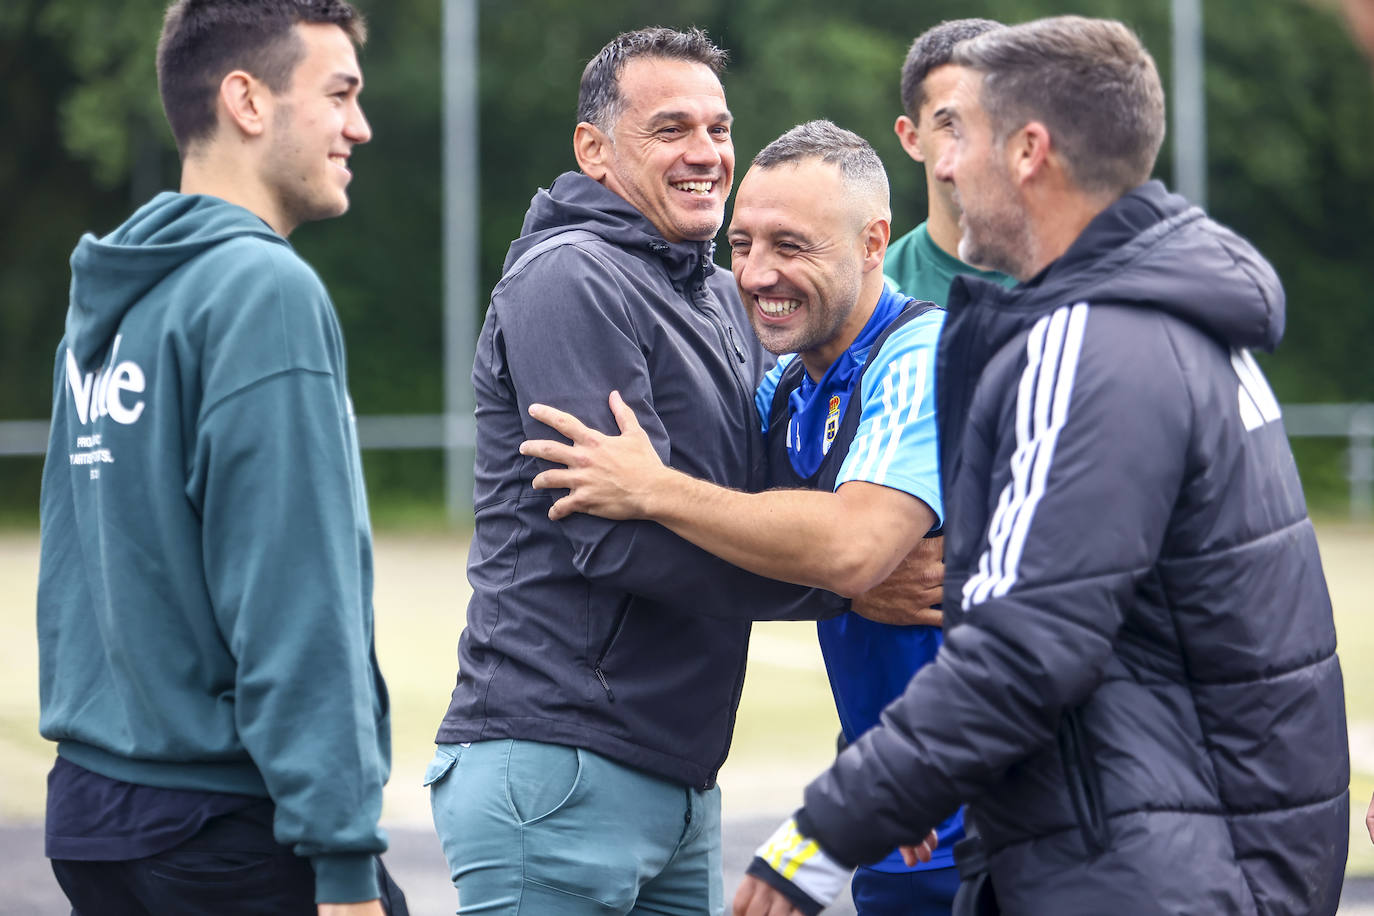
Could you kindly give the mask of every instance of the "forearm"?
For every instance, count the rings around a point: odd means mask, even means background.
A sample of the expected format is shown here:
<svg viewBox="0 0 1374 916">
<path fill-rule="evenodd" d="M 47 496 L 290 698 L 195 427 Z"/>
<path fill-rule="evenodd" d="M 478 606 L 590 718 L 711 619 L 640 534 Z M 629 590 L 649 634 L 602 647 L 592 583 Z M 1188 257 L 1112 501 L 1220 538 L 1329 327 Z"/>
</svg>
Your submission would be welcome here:
<svg viewBox="0 0 1374 916">
<path fill-rule="evenodd" d="M 862 593 L 884 580 L 906 553 L 907 544 L 848 508 L 840 493 L 781 489 L 749 494 L 715 485 L 664 467 L 662 477 L 644 502 L 644 518 L 660 523 L 687 540 L 737 566 L 766 577 L 825 589 L 850 598 Z"/>
</svg>

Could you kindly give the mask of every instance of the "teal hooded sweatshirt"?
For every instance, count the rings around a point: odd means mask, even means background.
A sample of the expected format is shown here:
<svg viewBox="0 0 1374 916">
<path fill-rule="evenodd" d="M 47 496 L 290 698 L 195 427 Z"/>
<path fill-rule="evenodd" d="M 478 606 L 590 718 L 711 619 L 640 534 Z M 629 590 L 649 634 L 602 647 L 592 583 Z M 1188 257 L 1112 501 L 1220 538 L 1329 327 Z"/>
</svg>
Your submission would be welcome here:
<svg viewBox="0 0 1374 916">
<path fill-rule="evenodd" d="M 82 237 L 73 255 L 70 303 L 54 373 L 51 431 L 41 495 L 41 554 L 37 614 L 40 655 L 40 729 L 63 757 L 98 774 L 141 785 L 268 796 L 275 803 L 275 838 L 312 860 L 320 902 L 346 902 L 378 896 L 372 856 L 386 847 L 378 821 L 390 760 L 388 700 L 374 651 L 371 539 L 340 327 L 322 282 L 286 241 L 251 212 L 214 197 L 162 193 L 106 238 Z"/>
</svg>

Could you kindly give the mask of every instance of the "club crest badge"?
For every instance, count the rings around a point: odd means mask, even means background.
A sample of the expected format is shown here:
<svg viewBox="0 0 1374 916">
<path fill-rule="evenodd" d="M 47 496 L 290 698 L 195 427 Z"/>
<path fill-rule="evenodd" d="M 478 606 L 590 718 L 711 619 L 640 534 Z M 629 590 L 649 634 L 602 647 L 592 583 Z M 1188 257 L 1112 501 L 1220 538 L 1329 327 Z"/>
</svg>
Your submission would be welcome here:
<svg viewBox="0 0 1374 916">
<path fill-rule="evenodd" d="M 825 424 L 822 448 L 822 453 L 827 454 L 838 432 L 841 399 L 837 394 L 830 398 L 828 406 L 828 412 Z"/>
</svg>

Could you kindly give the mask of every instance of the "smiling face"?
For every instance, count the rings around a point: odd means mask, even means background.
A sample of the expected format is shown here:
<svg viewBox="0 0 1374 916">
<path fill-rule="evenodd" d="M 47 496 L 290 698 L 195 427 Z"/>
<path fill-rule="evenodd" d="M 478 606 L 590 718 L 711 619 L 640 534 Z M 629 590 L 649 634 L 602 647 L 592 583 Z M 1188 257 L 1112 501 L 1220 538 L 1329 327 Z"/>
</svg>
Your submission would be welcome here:
<svg viewBox="0 0 1374 916">
<path fill-rule="evenodd" d="M 957 77 L 940 97 L 932 97 L 932 123 L 948 130 L 950 138 L 935 165 L 935 177 L 950 186 L 954 203 L 960 210 L 959 259 L 1023 279 L 1031 257 L 1029 217 L 1012 175 L 1006 144 L 996 140 L 991 122 L 979 101 L 983 77 L 976 72 L 962 67 L 950 67 Z"/>
<path fill-rule="evenodd" d="M 293 27 L 306 50 L 285 91 L 273 96 L 274 107 L 267 147 L 262 158 L 261 174 L 276 212 L 268 221 L 284 235 L 304 222 L 342 215 L 349 207 L 347 188 L 352 176 L 347 164 L 353 147 L 370 139 L 371 131 L 358 102 L 363 81 L 353 45 L 347 34 L 336 25 L 305 23 Z"/>
<path fill-rule="evenodd" d="M 731 119 L 720 82 L 708 66 L 696 62 L 641 56 L 625 63 L 617 82 L 624 105 L 611 133 L 610 143 L 598 145 L 598 157 L 583 169 L 638 209 L 668 242 L 713 239 L 723 222 L 725 202 L 732 188 L 734 156 L 730 127 Z"/>
<path fill-rule="evenodd" d="M 728 233 L 732 270 L 755 332 L 763 346 L 774 354 L 799 352 L 813 376 L 823 372 L 858 335 L 872 310 L 858 310 L 865 270 L 870 222 L 860 214 L 868 212 L 845 185 L 837 167 L 814 158 L 768 168 L 752 167 L 741 183 Z M 874 264 L 881 265 L 881 251 Z"/>
<path fill-rule="evenodd" d="M 959 69 L 947 64 L 931 69 L 921 84 L 923 102 L 919 109 L 917 119 L 905 133 L 899 125 L 898 136 L 912 158 L 932 169 L 954 137 L 947 122 L 938 125 L 933 117 L 939 100 L 947 97 L 959 79 Z M 940 198 L 930 203 L 948 207 L 952 217 L 957 211 L 950 196 L 951 188 L 939 182 L 930 182 L 931 190 Z"/>
</svg>

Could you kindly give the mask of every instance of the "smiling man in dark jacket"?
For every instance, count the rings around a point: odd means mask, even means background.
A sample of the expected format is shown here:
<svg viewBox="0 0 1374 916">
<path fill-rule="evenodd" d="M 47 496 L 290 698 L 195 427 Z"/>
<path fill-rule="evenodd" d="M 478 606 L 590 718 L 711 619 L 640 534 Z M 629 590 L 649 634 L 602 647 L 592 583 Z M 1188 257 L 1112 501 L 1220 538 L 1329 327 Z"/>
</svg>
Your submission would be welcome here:
<svg viewBox="0 0 1374 916">
<path fill-rule="evenodd" d="M 962 205 L 960 257 L 1018 277 L 1015 289 L 964 277 L 951 288 L 937 374 L 946 527 L 946 641 L 936 661 L 919 672 L 900 699 L 806 791 L 805 804 L 756 858 L 736 900 L 737 914 L 813 912 L 837 889 L 848 867 L 875 860 L 896 843 L 914 843 L 963 800 L 980 835 L 990 891 L 1007 914 L 1330 914 L 1337 907 L 1346 857 L 1349 767 L 1341 677 L 1329 597 L 1279 408 L 1250 351 L 1273 349 L 1282 335 L 1284 299 L 1278 277 L 1252 246 L 1149 178 L 1164 131 L 1163 94 L 1152 58 L 1121 23 L 1064 16 L 991 32 L 957 46 L 953 63 L 961 72 L 933 115 L 956 136 L 935 167 Z"/>
<path fill-rule="evenodd" d="M 818 616 L 841 608 L 838 597 L 749 575 L 649 522 L 616 523 L 581 515 L 554 523 L 547 516 L 553 498 L 530 487 L 543 464 L 518 456 L 519 442 L 551 434 L 526 413 L 534 401 L 559 406 L 606 430 L 616 429 L 605 395 L 618 389 L 635 409 L 661 457 L 684 471 L 726 486 L 757 490 L 764 482 L 765 461 L 753 404 L 754 388 L 767 367 L 728 273 L 716 272 L 711 256 L 734 175 L 731 118 L 717 74 L 725 56 L 703 33 L 648 29 L 618 36 L 589 63 L 583 76 L 573 146 L 581 173 L 567 173 L 536 194 L 491 301 L 472 372 L 477 401 L 476 528 L 468 566 L 473 595 L 459 646 L 460 671 L 428 775 L 436 822 L 463 906 L 501 912 L 624 913 L 637 906 L 681 913 L 722 912 L 717 771 L 726 757 L 743 677 L 751 617 Z"/>
</svg>

